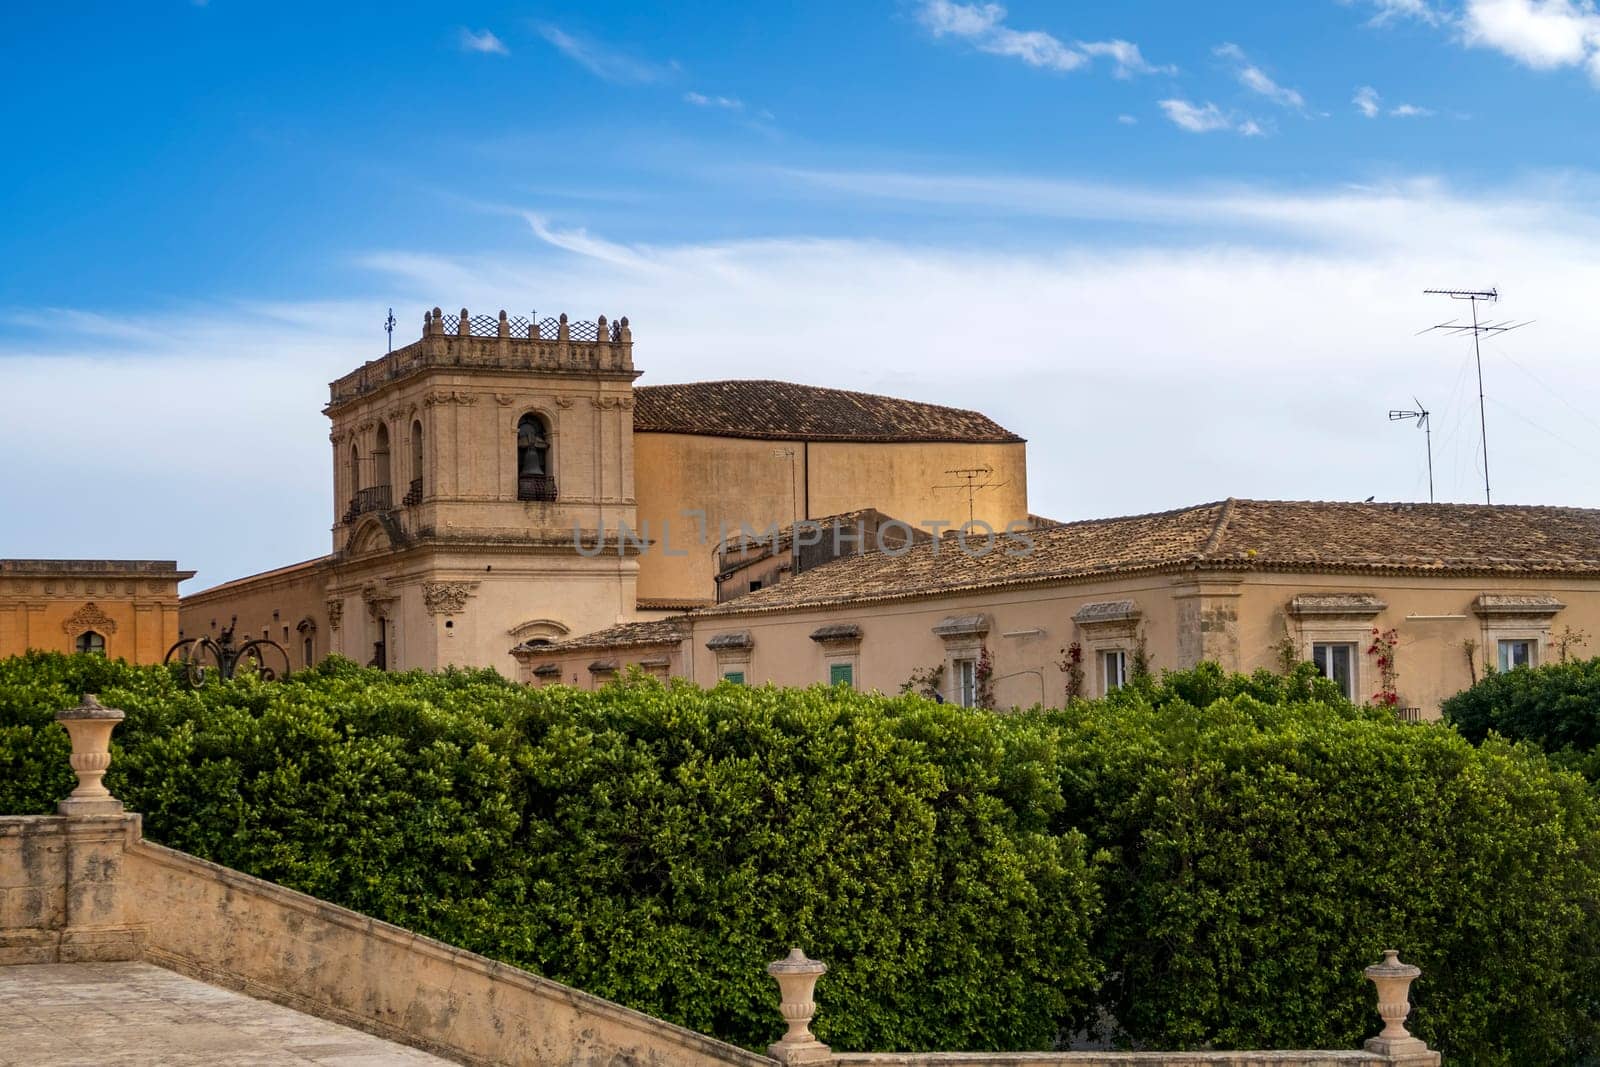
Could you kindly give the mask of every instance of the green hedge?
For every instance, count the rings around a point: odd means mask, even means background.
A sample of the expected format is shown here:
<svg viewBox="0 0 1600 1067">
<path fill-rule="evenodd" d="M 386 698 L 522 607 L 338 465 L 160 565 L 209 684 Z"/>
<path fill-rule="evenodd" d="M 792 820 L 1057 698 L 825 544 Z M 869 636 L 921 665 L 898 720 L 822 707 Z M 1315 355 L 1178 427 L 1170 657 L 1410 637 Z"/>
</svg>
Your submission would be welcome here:
<svg viewBox="0 0 1600 1067">
<path fill-rule="evenodd" d="M 1504 671 L 1491 671 L 1475 685 L 1446 700 L 1441 707 L 1445 718 L 1473 743 L 1481 743 L 1491 732 L 1512 740 L 1529 740 L 1548 752 L 1590 753 L 1600 746 L 1600 658 Z"/>
<path fill-rule="evenodd" d="M 1457 1064 L 1572 1063 L 1593 1052 L 1600 989 L 1594 933 L 1600 902 L 1600 818 L 1580 778 L 1551 769 L 1541 754 L 1495 742 L 1475 749 L 1449 728 L 1404 724 L 1346 703 L 1309 672 L 1239 678 L 1205 667 L 1062 710 L 1000 715 L 846 690 L 620 685 L 598 692 L 517 687 L 488 672 L 386 675 L 337 662 L 273 685 L 246 679 L 192 691 L 164 670 L 40 654 L 0 663 L 0 810 L 44 811 L 70 787 L 64 735 L 49 716 L 87 690 L 128 711 L 108 785 L 145 819 L 150 837 L 499 958 L 747 1046 L 761 1047 L 781 1030 L 764 964 L 796 943 L 829 962 L 816 1029 L 839 1049 L 1043 1048 L 1083 1027 L 1142 1047 L 1355 1047 L 1376 1029 L 1372 992 L 1359 970 L 1392 945 L 1423 968 L 1412 1026 Z"/>
</svg>

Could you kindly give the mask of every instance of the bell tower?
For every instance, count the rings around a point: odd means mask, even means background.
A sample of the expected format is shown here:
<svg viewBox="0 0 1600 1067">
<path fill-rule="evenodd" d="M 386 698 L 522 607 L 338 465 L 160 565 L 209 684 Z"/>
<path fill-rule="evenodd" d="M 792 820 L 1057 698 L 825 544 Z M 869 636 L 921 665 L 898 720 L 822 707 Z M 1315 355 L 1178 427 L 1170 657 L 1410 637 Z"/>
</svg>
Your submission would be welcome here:
<svg viewBox="0 0 1600 1067">
<path fill-rule="evenodd" d="M 617 551 L 593 552 L 603 530 L 611 541 L 622 524 L 634 528 L 632 335 L 627 319 L 569 322 L 567 317 L 446 314 L 436 307 L 423 315 L 422 337 L 331 382 L 329 405 L 334 483 L 332 576 L 328 596 L 329 619 L 339 618 L 333 649 L 358 660 L 400 669 L 491 663 L 512 674 L 511 647 L 525 640 L 587 632 L 634 617 L 637 559 Z"/>
</svg>

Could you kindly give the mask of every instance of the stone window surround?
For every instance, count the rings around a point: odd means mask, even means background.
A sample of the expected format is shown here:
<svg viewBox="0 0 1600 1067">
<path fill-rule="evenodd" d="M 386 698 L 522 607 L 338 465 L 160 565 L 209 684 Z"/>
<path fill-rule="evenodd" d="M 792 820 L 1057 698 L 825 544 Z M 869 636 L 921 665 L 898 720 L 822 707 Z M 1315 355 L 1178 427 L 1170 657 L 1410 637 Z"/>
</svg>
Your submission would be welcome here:
<svg viewBox="0 0 1600 1067">
<path fill-rule="evenodd" d="M 1500 640 L 1531 640 L 1534 644 L 1533 667 L 1548 662 L 1553 618 L 1567 606 L 1552 596 L 1533 594 L 1502 594 L 1484 593 L 1473 599 L 1472 610 L 1480 621 L 1481 643 L 1480 654 L 1483 662 L 1494 665 L 1498 669 Z"/>
<path fill-rule="evenodd" d="M 1077 628 L 1086 671 L 1091 672 L 1086 679 L 1093 685 L 1096 695 L 1105 695 L 1107 688 L 1103 659 L 1105 652 L 1122 651 L 1127 655 L 1127 670 L 1132 670 L 1132 657 L 1137 641 L 1143 613 L 1132 599 L 1085 603 L 1073 614 L 1073 621 Z"/>
<path fill-rule="evenodd" d="M 821 647 L 824 660 L 821 679 L 824 684 L 831 684 L 832 670 L 836 664 L 849 665 L 851 672 L 851 688 L 858 688 L 861 675 L 861 646 L 863 634 L 860 626 L 852 623 L 824 625 L 809 633 L 810 639 Z"/>
<path fill-rule="evenodd" d="M 707 640 L 705 647 L 712 652 L 715 658 L 718 682 L 731 672 L 740 672 L 746 684 L 751 682 L 751 664 L 753 656 L 753 638 L 748 630 L 721 632 Z"/>
<path fill-rule="evenodd" d="M 1300 594 L 1291 599 L 1286 609 L 1286 616 L 1295 623 L 1298 657 L 1306 661 L 1312 660 L 1314 644 L 1350 644 L 1355 646 L 1352 661 L 1352 698 L 1355 703 L 1366 703 L 1378 689 L 1380 679 L 1375 665 L 1366 653 L 1377 618 L 1389 605 L 1371 593 L 1341 593 L 1337 594 Z"/>
<path fill-rule="evenodd" d="M 968 615 L 944 617 L 931 631 L 942 640 L 944 646 L 943 685 L 945 699 L 951 704 L 961 705 L 960 683 L 955 665 L 958 660 L 979 660 L 991 625 L 990 615 L 981 613 Z"/>
</svg>

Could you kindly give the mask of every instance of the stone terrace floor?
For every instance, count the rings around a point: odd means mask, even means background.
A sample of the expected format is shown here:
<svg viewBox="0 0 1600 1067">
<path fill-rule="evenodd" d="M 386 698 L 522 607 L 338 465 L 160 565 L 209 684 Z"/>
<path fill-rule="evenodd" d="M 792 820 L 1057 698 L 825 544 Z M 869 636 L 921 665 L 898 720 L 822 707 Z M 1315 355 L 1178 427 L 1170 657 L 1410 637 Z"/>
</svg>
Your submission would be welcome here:
<svg viewBox="0 0 1600 1067">
<path fill-rule="evenodd" d="M 145 963 L 0 966 L 0 1065 L 7 1067 L 100 1067 L 146 1067 L 322 1065 L 326 1067 L 417 1067 L 449 1064 L 446 1060 L 287 1008 L 196 981 Z"/>
</svg>

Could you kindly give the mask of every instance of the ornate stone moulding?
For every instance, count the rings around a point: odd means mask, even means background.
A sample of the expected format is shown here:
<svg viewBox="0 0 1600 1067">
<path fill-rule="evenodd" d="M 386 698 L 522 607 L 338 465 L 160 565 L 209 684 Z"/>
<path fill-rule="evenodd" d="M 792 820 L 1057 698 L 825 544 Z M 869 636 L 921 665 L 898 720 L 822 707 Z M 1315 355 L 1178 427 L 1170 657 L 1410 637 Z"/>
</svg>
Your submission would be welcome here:
<svg viewBox="0 0 1600 1067">
<path fill-rule="evenodd" d="M 62 622 L 63 631 L 70 635 L 78 634 L 90 630 L 107 635 L 115 634 L 118 624 L 94 603 L 89 601 Z"/>
<path fill-rule="evenodd" d="M 1387 604 L 1372 593 L 1339 593 L 1335 594 L 1298 594 L 1290 600 L 1287 611 L 1290 617 L 1298 619 L 1351 619 L 1369 621 L 1387 608 Z"/>
<path fill-rule="evenodd" d="M 1483 593 L 1473 600 L 1473 612 L 1481 618 L 1520 618 L 1549 619 L 1567 606 L 1554 596 L 1537 594 L 1497 594 Z"/>
<path fill-rule="evenodd" d="M 713 636 L 706 643 L 706 647 L 711 650 L 725 650 L 748 649 L 753 647 L 753 638 L 748 630 L 742 630 L 722 633 Z"/>
</svg>

